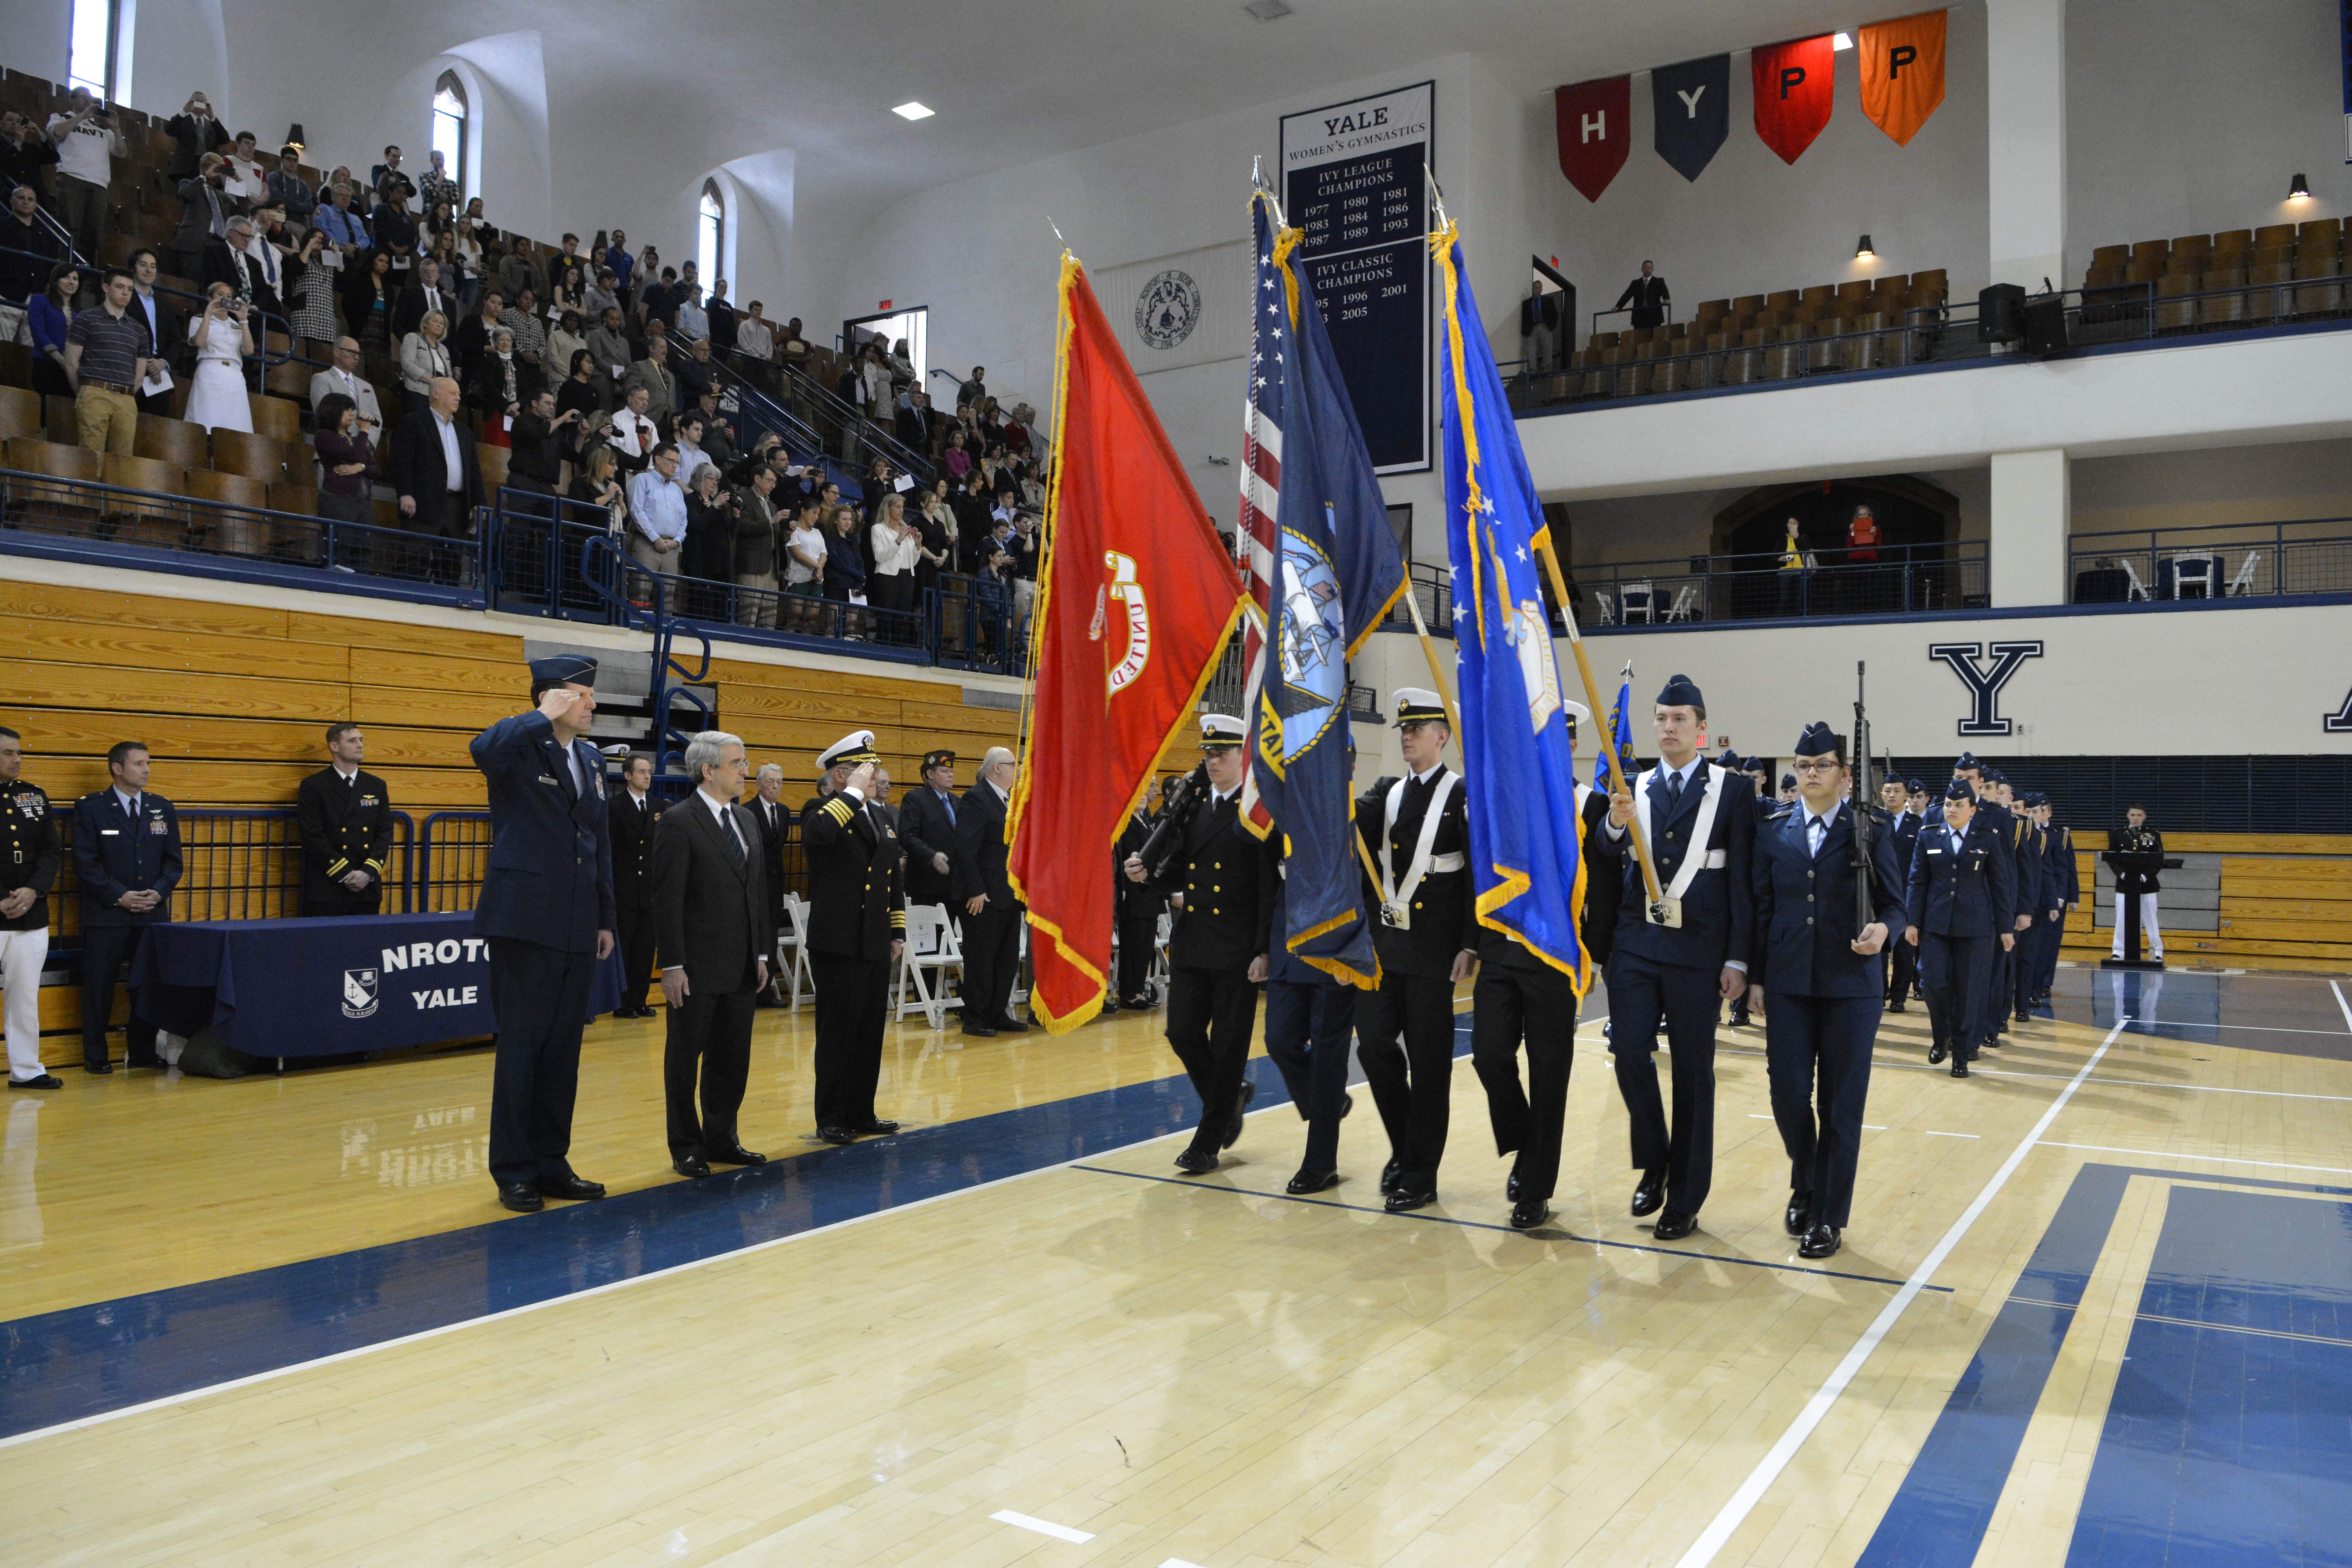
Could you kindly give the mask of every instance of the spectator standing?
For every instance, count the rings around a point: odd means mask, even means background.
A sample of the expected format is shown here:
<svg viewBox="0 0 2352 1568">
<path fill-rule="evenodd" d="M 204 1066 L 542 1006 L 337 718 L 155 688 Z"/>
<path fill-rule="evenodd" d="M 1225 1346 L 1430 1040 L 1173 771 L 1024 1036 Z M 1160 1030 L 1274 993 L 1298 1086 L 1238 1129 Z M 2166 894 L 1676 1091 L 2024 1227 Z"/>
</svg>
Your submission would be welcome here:
<svg viewBox="0 0 2352 1568">
<path fill-rule="evenodd" d="M 277 168 L 268 174 L 266 184 L 268 195 L 284 205 L 289 224 L 306 229 L 310 226 L 318 204 L 314 188 L 300 175 L 300 152 L 289 144 L 281 148 Z"/>
<path fill-rule="evenodd" d="M 81 1031 L 85 1070 L 95 1075 L 112 1072 L 106 1038 L 120 973 L 135 956 L 146 929 L 171 920 L 169 899 L 183 873 L 182 847 L 175 808 L 169 800 L 147 789 L 151 756 L 142 742 L 119 742 L 108 752 L 109 787 L 79 799 L 72 820 L 72 854 L 79 882 L 81 962 Z M 164 1065 L 156 1053 L 157 1025 L 139 1015 L 135 992 L 126 1037 L 128 1068 L 158 1069 Z"/>
<path fill-rule="evenodd" d="M 360 425 L 360 411 L 350 396 L 335 391 L 320 399 L 315 414 L 315 445 L 321 473 L 318 510 L 320 516 L 347 523 L 366 526 L 375 522 L 370 487 L 383 476 L 368 437 Z"/>
<path fill-rule="evenodd" d="M 102 280 L 103 299 L 98 308 L 78 310 L 67 333 L 66 372 L 76 396 L 79 445 L 95 451 L 131 455 L 134 452 L 137 410 L 132 393 L 137 384 L 163 370 L 163 362 L 154 355 L 146 321 L 129 311 L 133 288 L 131 272 L 120 267 L 108 268 Z"/>
<path fill-rule="evenodd" d="M 165 128 L 174 142 L 174 152 L 166 171 L 166 178 L 175 183 L 197 176 L 202 158 L 232 145 L 232 139 L 215 114 L 205 92 L 191 93 L 179 114 L 167 121 Z"/>
<path fill-rule="evenodd" d="M 1671 296 L 1665 279 L 1655 275 L 1654 262 L 1644 258 L 1638 276 L 1629 283 L 1619 297 L 1613 309 L 1631 307 L 1631 326 L 1635 329 L 1653 329 L 1664 323 Z"/>
<path fill-rule="evenodd" d="M 676 268 L 664 268 L 656 272 L 654 247 L 648 246 L 641 263 L 646 281 L 641 294 L 641 310 L 647 331 L 658 322 L 666 331 L 675 327 L 675 315 L 683 291 L 677 284 Z"/>
<path fill-rule="evenodd" d="M 1007 542 L 1007 552 L 1011 557 L 1013 626 L 1015 637 L 1025 645 L 1025 630 L 1033 609 L 1036 592 L 1036 574 L 1040 553 L 1039 514 L 1024 507 L 1015 513 L 1013 531 Z"/>
<path fill-rule="evenodd" d="M 657 321 L 648 323 L 644 355 L 630 366 L 624 383 L 624 393 L 642 388 L 648 393 L 647 415 L 659 426 L 678 408 L 677 378 L 672 369 L 667 333 Z"/>
<path fill-rule="evenodd" d="M 844 504 L 833 508 L 828 522 L 823 594 L 824 599 L 843 605 L 866 604 L 866 568 L 856 535 L 855 509 Z M 845 611 L 839 625 L 849 641 L 863 641 L 864 621 L 853 611 Z"/>
<path fill-rule="evenodd" d="M 460 390 L 453 379 L 433 382 L 426 413 L 404 416 L 393 457 L 393 469 L 400 512 L 410 531 L 429 540 L 462 540 L 471 536 L 473 509 L 483 502 L 484 489 L 475 445 L 455 422 Z M 455 559 L 446 551 L 436 551 L 429 573 L 437 581 L 455 581 Z"/>
<path fill-rule="evenodd" d="M 607 445 L 614 450 L 622 468 L 635 477 L 646 470 L 659 442 L 658 426 L 650 414 L 650 393 L 644 385 L 630 388 L 620 409 L 614 415 Z"/>
<path fill-rule="evenodd" d="M 362 216 L 352 209 L 352 189 L 347 182 L 338 182 L 330 187 L 327 204 L 314 211 L 315 223 L 326 235 L 331 244 L 343 258 L 343 266 L 347 273 L 353 268 L 355 254 L 365 249 L 372 244 Z"/>
<path fill-rule="evenodd" d="M 28 314 L 34 354 L 32 390 L 42 397 L 71 397 L 73 389 L 67 373 L 67 337 L 76 309 L 80 281 L 79 270 L 69 262 L 53 267 L 45 291 L 33 297 Z"/>
<path fill-rule="evenodd" d="M 484 294 L 479 311 L 459 322 L 453 335 L 453 343 L 461 378 L 470 380 L 476 363 L 490 351 L 492 336 L 500 325 L 503 313 L 504 298 L 494 286 Z"/>
<path fill-rule="evenodd" d="M 608 531 L 617 536 L 625 532 L 628 516 L 625 489 L 613 447 L 604 445 L 590 446 L 567 493 L 569 500 L 604 509 Z M 567 562 L 567 574 L 572 569 Z"/>
<path fill-rule="evenodd" d="M 982 404 L 988 395 L 984 382 L 984 366 L 974 365 L 970 379 L 959 384 L 957 405 L 959 411 Z"/>
<path fill-rule="evenodd" d="M 709 337 L 709 323 L 708 314 L 702 307 L 699 289 L 691 285 L 683 285 L 680 289 L 675 313 L 675 324 L 678 339 L 690 344 L 706 344 Z"/>
<path fill-rule="evenodd" d="M 0 342 L 16 342 L 23 318 L 21 314 L 47 286 L 48 277 L 61 256 L 55 237 L 37 221 L 38 193 L 30 184 L 20 184 L 10 193 L 6 217 L 0 220 Z"/>
<path fill-rule="evenodd" d="M 717 386 L 704 386 L 698 396 L 697 409 L 703 422 L 704 431 L 701 444 L 711 460 L 724 469 L 732 467 L 737 455 L 734 428 L 721 415 L 719 405 L 719 392 Z"/>
<path fill-rule="evenodd" d="M 586 335 L 585 346 L 592 356 L 600 399 L 603 405 L 617 407 L 622 400 L 633 354 L 618 306 L 607 307 Z"/>
<path fill-rule="evenodd" d="M 393 346 L 389 327 L 396 298 L 390 276 L 392 259 L 386 252 L 369 249 L 347 263 L 343 309 L 345 322 L 367 358 L 371 381 L 384 379 L 384 372 L 389 369 Z"/>
<path fill-rule="evenodd" d="M 653 447 L 647 466 L 631 479 L 628 489 L 628 510 L 634 528 L 629 542 L 631 557 L 648 571 L 665 576 L 675 576 L 680 568 L 679 553 L 687 539 L 688 517 L 683 491 L 675 480 L 678 466 L 678 449 L 671 443 L 660 442 Z"/>
<path fill-rule="evenodd" d="M 772 629 L 777 627 L 779 586 L 776 566 L 780 552 L 779 523 L 772 500 L 777 476 L 773 468 L 761 463 L 735 493 L 734 580 L 739 591 L 734 619 L 736 624 Z"/>
<path fill-rule="evenodd" d="M 820 525 L 821 507 L 814 498 L 802 500 L 786 542 L 784 591 L 787 600 L 784 630 L 815 630 L 821 614 L 814 601 L 823 596 L 827 548 L 824 531 Z"/>
<path fill-rule="evenodd" d="M 372 168 L 369 184 L 374 195 L 371 213 L 380 220 L 385 208 L 396 208 L 404 213 L 417 195 L 416 186 L 401 166 L 404 153 L 398 145 L 388 145 L 383 152 L 384 162 Z"/>
<path fill-rule="evenodd" d="M 229 165 L 217 153 L 205 153 L 195 175 L 181 182 L 176 193 L 184 209 L 168 246 L 173 276 L 193 280 L 200 277 L 202 253 L 210 242 L 227 239 L 230 220 L 245 210 L 244 205 L 226 192 Z"/>
<path fill-rule="evenodd" d="M 675 381 L 673 395 L 680 410 L 698 407 L 704 394 L 717 386 L 718 374 L 709 341 L 706 337 L 692 342 L 689 352 L 681 358 L 674 354 L 670 363 Z"/>
<path fill-rule="evenodd" d="M 1808 579 L 1817 562 L 1813 552 L 1806 549 L 1801 542 L 1799 521 L 1792 516 L 1786 520 L 1786 535 L 1783 546 L 1776 560 L 1779 587 L 1779 614 L 1784 617 L 1806 614 Z"/>
<path fill-rule="evenodd" d="M 600 259 L 603 266 L 613 273 L 618 296 L 625 308 L 632 297 L 632 280 L 636 261 L 627 249 L 625 230 L 616 229 L 612 231 L 609 243 L 604 247 Z"/>
<path fill-rule="evenodd" d="M 735 497 L 721 488 L 721 475 L 716 466 L 703 459 L 691 470 L 692 481 L 687 489 L 688 532 L 680 561 L 686 614 L 703 620 L 719 620 L 725 595 L 712 587 L 732 583 L 738 504 Z M 687 472 L 682 451 L 680 472 Z"/>
<path fill-rule="evenodd" d="M 482 415 L 480 439 L 485 445 L 509 447 L 512 420 L 538 392 L 537 376 L 514 351 L 511 332 L 503 325 L 494 333 L 491 353 L 476 363 L 471 401 Z"/>
<path fill-rule="evenodd" d="M 569 379 L 574 357 L 585 349 L 585 341 L 582 334 L 582 318 L 577 310 L 566 310 L 548 330 L 541 366 L 543 380 L 551 383 Z"/>
<path fill-rule="evenodd" d="M 226 188 L 229 194 L 256 205 L 268 196 L 268 168 L 257 158 L 257 137 L 250 131 L 238 133 L 232 151 L 227 153 L 230 170 Z"/>
<path fill-rule="evenodd" d="M 208 288 L 204 313 L 189 322 L 188 332 L 195 363 L 184 418 L 207 428 L 252 433 L 251 409 L 242 368 L 244 358 L 255 353 L 247 301 L 233 294 L 227 282 L 213 282 Z"/>
<path fill-rule="evenodd" d="M 57 201 L 58 214 L 81 258 L 96 258 L 100 231 L 108 210 L 107 189 L 112 178 L 111 159 L 127 152 L 115 112 L 83 88 L 72 88 L 66 109 L 47 121 L 47 133 L 58 151 Z"/>
<path fill-rule="evenodd" d="M 709 321 L 710 340 L 715 353 L 722 355 L 737 349 L 740 338 L 740 317 L 727 297 L 729 285 L 725 279 L 715 281 L 705 309 Z"/>
<path fill-rule="evenodd" d="M 513 337 L 515 353 L 528 363 L 535 373 L 541 368 L 546 350 L 545 328 L 537 312 L 537 299 L 533 289 L 525 288 L 508 309 L 501 313 L 499 323 L 509 331 Z"/>
<path fill-rule="evenodd" d="M 532 395 L 514 418 L 511 433 L 512 452 L 507 482 L 513 488 L 552 497 L 559 494 L 563 439 L 568 430 L 578 422 L 579 415 L 557 413 L 554 392 L 542 386 Z"/>
<path fill-rule="evenodd" d="M 155 250 L 142 246 L 131 252 L 128 262 L 133 284 L 130 311 L 149 329 L 150 353 L 158 359 L 165 358 L 184 342 L 181 316 L 154 289 L 160 272 Z M 152 393 L 142 390 L 133 395 L 140 412 L 169 417 L 171 399 L 169 391 Z"/>
<path fill-rule="evenodd" d="M 436 148 L 428 153 L 429 165 L 419 182 L 418 194 L 425 209 L 429 212 L 438 204 L 447 204 L 452 209 L 464 199 L 463 194 L 446 168 L 445 153 Z"/>
<path fill-rule="evenodd" d="M 415 329 L 403 337 L 400 356 L 404 414 L 420 413 L 429 406 L 430 384 L 434 379 L 456 376 L 453 356 L 446 342 L 446 318 L 438 309 L 425 313 L 419 321 Z"/>
<path fill-rule="evenodd" d="M 289 328 L 296 340 L 295 352 L 316 356 L 325 352 L 339 337 L 335 304 L 336 272 L 326 264 L 329 242 L 323 232 L 313 227 L 304 235 L 295 260 L 287 272 L 287 300 Z"/>
<path fill-rule="evenodd" d="M 972 457 L 966 445 L 966 432 L 960 426 L 948 431 L 946 447 L 940 456 L 940 468 L 950 479 L 960 485 L 972 471 Z"/>
<path fill-rule="evenodd" d="M 604 405 L 592 353 L 583 347 L 573 352 L 568 363 L 570 373 L 556 390 L 558 412 L 576 412 L 581 416 L 575 430 L 585 433 Z"/>
<path fill-rule="evenodd" d="M 869 582 L 869 600 L 876 609 L 902 615 L 913 607 L 916 568 L 920 557 L 919 531 L 904 516 L 903 495 L 886 493 L 874 510 L 877 520 L 869 530 L 874 564 Z M 885 639 L 897 640 L 906 628 L 904 621 L 886 620 L 882 624 Z"/>
<path fill-rule="evenodd" d="M 24 117 L 14 110 L 0 110 L 0 181 L 11 185 L 26 185 L 34 187 L 37 204 L 41 198 L 42 188 L 51 177 L 43 173 L 59 163 L 57 145 L 49 140 L 39 120 Z"/>
<path fill-rule="evenodd" d="M 533 258 L 530 239 L 519 237 L 515 239 L 513 251 L 498 263 L 498 280 L 507 300 L 519 300 L 526 289 L 536 295 L 543 288 L 544 280 Z"/>
<path fill-rule="evenodd" d="M 337 393 L 352 400 L 356 407 L 356 433 L 372 438 L 384 425 L 374 387 L 360 374 L 363 357 L 358 342 L 345 335 L 334 341 L 331 366 L 315 374 L 310 381 L 310 398 L 316 419 L 324 422 L 324 399 Z"/>
<path fill-rule="evenodd" d="M 593 323 L 601 321 L 606 310 L 618 310 L 621 302 L 615 276 L 610 268 L 600 266 L 594 269 L 583 294 L 581 310 L 583 321 Z"/>
<path fill-rule="evenodd" d="M 679 450 L 679 478 L 682 488 L 692 489 L 691 480 L 700 468 L 710 461 L 701 444 L 703 419 L 698 410 L 690 410 L 679 415 L 673 424 L 673 438 Z"/>
<path fill-rule="evenodd" d="M 415 332 L 425 315 L 437 312 L 444 317 L 445 331 L 457 317 L 457 300 L 445 285 L 438 261 L 427 258 L 419 259 L 413 282 L 401 294 L 391 325 L 394 339 L 404 342 L 410 334 Z"/>
</svg>

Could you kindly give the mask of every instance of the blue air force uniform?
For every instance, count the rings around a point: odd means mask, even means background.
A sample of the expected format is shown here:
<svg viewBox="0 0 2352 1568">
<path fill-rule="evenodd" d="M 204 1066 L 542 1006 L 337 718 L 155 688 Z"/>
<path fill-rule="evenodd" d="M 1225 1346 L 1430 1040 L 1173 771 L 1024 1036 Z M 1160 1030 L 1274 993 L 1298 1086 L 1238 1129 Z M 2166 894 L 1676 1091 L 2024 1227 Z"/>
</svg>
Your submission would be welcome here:
<svg viewBox="0 0 2352 1568">
<path fill-rule="evenodd" d="M 498 721 L 470 742 L 473 760 L 486 778 L 493 838 L 490 856 L 475 910 L 474 931 L 488 941 L 491 1003 L 498 1029 L 488 1165 L 508 1207 L 537 1208 L 538 1195 L 602 1197 L 604 1189 L 574 1175 L 568 1161 L 581 1042 L 600 940 L 618 929 L 602 756 L 583 736 L 566 745 L 555 739 L 551 720 L 536 710 Z M 533 691 L 559 685 L 593 685 L 597 666 L 586 658 L 565 656 L 531 661 Z"/>
<path fill-rule="evenodd" d="M 1604 822 L 1587 837 L 1596 873 L 1621 876 L 1622 900 L 1608 973 L 1611 1049 L 1630 1121 L 1632 1165 L 1644 1173 L 1634 1212 L 1646 1215 L 1654 1205 L 1656 1173 L 1664 1173 L 1664 1206 L 1678 1224 L 1659 1223 L 1670 1240 L 1687 1232 L 1686 1222 L 1703 1205 L 1711 1184 L 1715 1090 L 1714 1062 L 1720 973 L 1727 966 L 1746 971 L 1751 949 L 1752 899 L 1749 859 L 1758 820 L 1755 795 L 1745 779 L 1695 757 L 1681 773 L 1660 764 L 1635 782 L 1638 811 L 1646 801 L 1644 834 L 1664 889 L 1681 900 L 1682 924 L 1676 929 L 1649 920 L 1648 898 L 1630 835 Z M 1671 1131 L 1652 1058 L 1663 1020 L 1671 1051 L 1675 1098 Z M 1697 687 L 1676 674 L 1655 700 L 1661 706 L 1705 707 Z"/>
<path fill-rule="evenodd" d="M 1904 932 L 1898 929 L 1890 935 L 1887 950 L 1888 987 L 1886 993 L 1887 1011 L 1904 1012 L 1917 978 L 1917 949 L 1904 940 Z M 1897 864 L 1907 884 L 1907 870 L 1925 818 L 1906 809 L 1894 816 L 1891 836 Z M 1919 780 L 1905 781 L 1907 794 L 1916 795 L 1924 788 Z"/>
<path fill-rule="evenodd" d="M 116 786 L 82 796 L 76 804 L 72 826 L 72 851 L 79 886 L 81 936 L 81 1020 L 85 1068 L 91 1072 L 110 1072 L 106 1038 L 120 969 L 133 958 L 146 928 L 170 921 L 170 897 L 182 875 L 182 845 L 173 804 L 150 790 L 126 795 Z M 155 1023 L 138 1016 L 135 1003 L 126 1028 L 126 1066 L 158 1068 Z M 138 913 L 121 907 L 123 893 L 149 889 L 163 895 L 152 910 Z"/>
<path fill-rule="evenodd" d="M 893 944 L 903 942 L 906 927 L 902 871 L 905 858 L 898 830 L 885 812 L 846 788 L 807 802 L 799 818 L 809 885 L 808 956 L 815 994 L 814 1114 L 819 1136 L 838 1145 L 898 1131 L 897 1122 L 877 1120 L 874 1104 L 887 1014 Z M 872 731 L 859 731 L 830 746 L 819 756 L 822 769 L 878 763 Z"/>
<path fill-rule="evenodd" d="M 2051 875 L 2050 901 L 2043 906 L 2043 912 L 2061 910 L 2060 918 L 2046 921 L 2042 930 L 2031 1001 L 2038 1005 L 2050 999 L 2063 935 L 2063 911 L 2081 901 L 2079 865 L 2069 828 L 2053 822 L 2044 830 L 2048 837 L 2047 854 Z M 2047 796 L 2034 796 L 2035 806 L 2050 803 Z"/>
<path fill-rule="evenodd" d="M 1874 1039 L 1885 1000 L 1882 959 L 1855 953 L 1858 864 L 1853 803 L 1835 803 L 1819 818 L 1801 798 L 1793 809 L 1758 830 L 1751 863 L 1751 882 L 1758 942 L 1749 982 L 1764 991 L 1769 1102 L 1791 1166 L 1788 1229 L 1805 1237 L 1804 1255 L 1822 1258 L 1835 1252 L 1850 1210 Z M 1906 925 L 1903 875 L 1892 835 L 1881 824 L 1869 847 L 1872 919 L 1885 925 L 1891 941 Z M 1801 736 L 1795 755 L 1811 758 L 1843 751 L 1839 738 L 1818 722 Z"/>
<path fill-rule="evenodd" d="M 1956 832 L 1941 814 L 1924 826 L 1915 847 L 1905 901 L 1908 921 L 1920 931 L 1920 964 L 1932 1029 L 1931 1064 L 1951 1057 L 1954 1076 L 1967 1077 L 1965 1068 L 1988 1035 L 1985 1014 L 1990 1005 L 1991 956 L 2001 934 L 2011 931 L 2015 900 L 2015 866 L 2006 842 L 2006 823 L 1987 812 L 1973 816 L 1963 831 Z M 1947 788 L 1946 801 L 1971 801 L 1975 794 L 1965 779 L 1955 778 Z"/>
</svg>

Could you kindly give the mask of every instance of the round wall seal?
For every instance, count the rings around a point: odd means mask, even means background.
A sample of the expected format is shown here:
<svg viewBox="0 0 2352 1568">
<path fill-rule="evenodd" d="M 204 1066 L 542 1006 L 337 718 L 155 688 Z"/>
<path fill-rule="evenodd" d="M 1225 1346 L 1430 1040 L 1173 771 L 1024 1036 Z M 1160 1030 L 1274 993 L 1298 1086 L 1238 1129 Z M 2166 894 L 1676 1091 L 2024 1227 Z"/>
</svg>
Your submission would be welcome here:
<svg viewBox="0 0 2352 1568">
<path fill-rule="evenodd" d="M 1139 291 L 1135 309 L 1135 328 L 1143 342 L 1157 350 L 1171 350 L 1185 341 L 1199 321 L 1202 310 L 1201 293 L 1194 279 L 1181 270 L 1167 269 L 1152 277 Z"/>
</svg>

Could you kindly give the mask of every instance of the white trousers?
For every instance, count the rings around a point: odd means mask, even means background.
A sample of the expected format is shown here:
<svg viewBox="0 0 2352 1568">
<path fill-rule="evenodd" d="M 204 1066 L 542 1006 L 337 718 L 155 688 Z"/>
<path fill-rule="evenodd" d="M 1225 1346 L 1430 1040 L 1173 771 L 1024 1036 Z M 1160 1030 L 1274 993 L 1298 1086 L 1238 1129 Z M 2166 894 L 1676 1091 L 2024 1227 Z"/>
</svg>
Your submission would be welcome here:
<svg viewBox="0 0 2352 1568">
<path fill-rule="evenodd" d="M 2138 895 L 2143 938 L 2150 957 L 2162 958 L 2163 943 L 2158 919 L 2158 893 L 2149 892 Z M 2125 894 L 2118 892 L 2115 894 L 2115 923 L 2111 956 L 2123 958 L 2125 921 Z"/>
<path fill-rule="evenodd" d="M 11 1077 L 20 1082 L 44 1074 L 39 1053 L 39 989 L 42 970 L 49 946 L 49 932 L 46 930 L 0 931 L 0 1000 L 5 1002 L 5 1038 Z"/>
</svg>

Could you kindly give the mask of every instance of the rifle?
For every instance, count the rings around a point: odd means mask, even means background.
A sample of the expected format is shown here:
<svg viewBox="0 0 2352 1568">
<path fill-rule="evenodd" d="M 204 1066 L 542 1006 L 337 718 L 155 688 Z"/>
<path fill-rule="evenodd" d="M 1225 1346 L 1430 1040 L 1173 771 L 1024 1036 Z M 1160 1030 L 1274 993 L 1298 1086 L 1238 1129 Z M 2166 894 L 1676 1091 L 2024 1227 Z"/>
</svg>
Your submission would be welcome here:
<svg viewBox="0 0 2352 1568">
<path fill-rule="evenodd" d="M 1872 784 L 1872 746 L 1864 700 L 1864 663 L 1857 660 L 1857 696 L 1854 704 L 1853 742 L 1855 758 L 1853 795 L 1854 826 L 1856 940 L 1875 917 L 1873 885 L 1874 822 L 1871 815 L 1876 795 Z"/>
<path fill-rule="evenodd" d="M 1139 853 L 1148 881 L 1157 881 L 1164 876 L 1168 864 L 1181 848 L 1190 826 L 1208 791 L 1207 767 L 1203 762 L 1181 780 L 1167 806 Z"/>
</svg>

